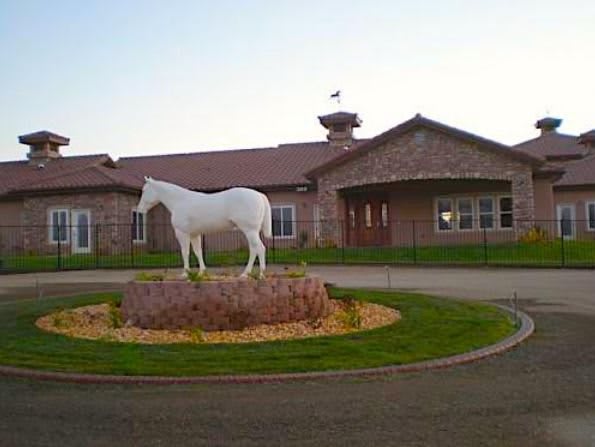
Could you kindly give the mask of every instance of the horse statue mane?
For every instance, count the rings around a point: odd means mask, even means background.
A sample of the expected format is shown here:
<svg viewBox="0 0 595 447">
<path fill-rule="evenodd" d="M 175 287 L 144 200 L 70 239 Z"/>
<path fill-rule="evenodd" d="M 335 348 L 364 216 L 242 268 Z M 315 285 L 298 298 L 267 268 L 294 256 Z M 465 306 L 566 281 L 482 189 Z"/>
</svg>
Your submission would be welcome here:
<svg viewBox="0 0 595 447">
<path fill-rule="evenodd" d="M 137 208 L 139 212 L 145 213 L 161 202 L 170 212 L 172 225 L 179 243 L 183 260 L 185 278 L 190 269 L 189 262 L 190 247 L 191 245 L 197 257 L 201 274 L 206 270 L 202 250 L 202 235 L 237 228 L 242 231 L 248 241 L 249 251 L 249 259 L 241 277 L 246 277 L 252 270 L 256 257 L 258 257 L 261 278 L 266 270 L 266 248 L 260 237 L 260 231 L 267 238 L 272 237 L 271 207 L 268 199 L 264 194 L 249 188 L 237 187 L 214 193 L 202 193 L 189 190 L 174 184 L 145 177 L 145 182 Z"/>
</svg>

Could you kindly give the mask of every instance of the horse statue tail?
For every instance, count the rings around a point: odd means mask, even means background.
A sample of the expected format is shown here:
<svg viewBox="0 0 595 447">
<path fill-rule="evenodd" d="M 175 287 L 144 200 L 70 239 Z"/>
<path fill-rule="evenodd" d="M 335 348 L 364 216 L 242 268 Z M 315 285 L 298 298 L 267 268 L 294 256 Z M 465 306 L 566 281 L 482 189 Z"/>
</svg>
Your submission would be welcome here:
<svg viewBox="0 0 595 447">
<path fill-rule="evenodd" d="M 265 211 L 261 229 L 265 237 L 270 238 L 272 237 L 272 225 L 271 208 L 270 203 L 266 195 L 262 194 L 264 206 L 265 206 Z"/>
</svg>

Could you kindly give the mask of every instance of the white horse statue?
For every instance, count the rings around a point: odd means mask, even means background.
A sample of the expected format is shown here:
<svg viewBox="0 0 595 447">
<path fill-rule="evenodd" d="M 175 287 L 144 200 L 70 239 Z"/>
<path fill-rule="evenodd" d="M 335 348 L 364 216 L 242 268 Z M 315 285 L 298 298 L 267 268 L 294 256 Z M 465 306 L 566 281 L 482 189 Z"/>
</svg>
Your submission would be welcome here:
<svg viewBox="0 0 595 447">
<path fill-rule="evenodd" d="M 258 256 L 261 278 L 266 270 L 265 247 L 259 236 L 261 229 L 265 237 L 272 237 L 271 207 L 268 198 L 263 194 L 252 189 L 238 187 L 210 194 L 191 191 L 176 185 L 146 177 L 140 201 L 137 207 L 138 212 L 146 213 L 160 202 L 169 210 L 176 237 L 180 245 L 184 266 L 184 278 L 189 270 L 189 256 L 191 243 L 198 260 L 200 272 L 204 272 L 206 268 L 203 257 L 201 242 L 203 234 L 229 230 L 237 228 L 243 232 L 249 244 L 249 261 L 241 277 L 246 277 L 252 270 L 256 256 Z"/>
</svg>

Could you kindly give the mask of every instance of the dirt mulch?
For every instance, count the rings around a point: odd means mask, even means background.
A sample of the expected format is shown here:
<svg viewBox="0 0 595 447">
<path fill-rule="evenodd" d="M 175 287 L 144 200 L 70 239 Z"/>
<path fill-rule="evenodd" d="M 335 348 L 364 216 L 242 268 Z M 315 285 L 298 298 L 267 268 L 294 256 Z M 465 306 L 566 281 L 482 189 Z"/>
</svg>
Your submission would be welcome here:
<svg viewBox="0 0 595 447">
<path fill-rule="evenodd" d="M 146 344 L 195 343 L 242 343 L 294 339 L 331 335 L 336 335 L 372 329 L 392 324 L 400 319 L 400 314 L 397 310 L 376 304 L 363 302 L 348 303 L 340 300 L 331 300 L 333 311 L 327 318 L 269 325 L 259 325 L 236 331 L 217 331 L 205 332 L 197 328 L 193 330 L 165 330 L 143 329 L 132 326 L 117 328 L 118 310 L 107 304 L 92 305 L 57 312 L 40 317 L 36 322 L 37 327 L 47 331 L 73 337 L 103 341 L 130 342 Z"/>
</svg>

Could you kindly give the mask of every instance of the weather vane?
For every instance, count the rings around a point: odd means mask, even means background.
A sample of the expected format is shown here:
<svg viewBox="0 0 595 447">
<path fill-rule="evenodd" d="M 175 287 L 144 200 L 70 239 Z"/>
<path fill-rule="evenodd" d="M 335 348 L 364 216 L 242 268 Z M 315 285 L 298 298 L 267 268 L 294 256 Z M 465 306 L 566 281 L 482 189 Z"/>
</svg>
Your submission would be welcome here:
<svg viewBox="0 0 595 447">
<path fill-rule="evenodd" d="M 340 104 L 341 102 L 341 92 L 342 91 L 338 90 L 336 92 L 331 94 L 329 98 L 329 100 L 336 100 L 337 104 Z"/>
</svg>

